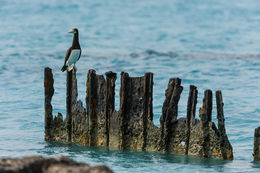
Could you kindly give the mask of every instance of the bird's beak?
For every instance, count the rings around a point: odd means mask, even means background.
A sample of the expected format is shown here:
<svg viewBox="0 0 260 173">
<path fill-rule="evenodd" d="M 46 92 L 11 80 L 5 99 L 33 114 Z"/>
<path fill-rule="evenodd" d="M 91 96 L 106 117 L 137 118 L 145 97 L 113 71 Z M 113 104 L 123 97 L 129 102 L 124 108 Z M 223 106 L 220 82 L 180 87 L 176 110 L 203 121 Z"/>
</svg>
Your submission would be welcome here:
<svg viewBox="0 0 260 173">
<path fill-rule="evenodd" d="M 74 33 L 74 31 L 72 30 L 67 33 Z"/>
</svg>

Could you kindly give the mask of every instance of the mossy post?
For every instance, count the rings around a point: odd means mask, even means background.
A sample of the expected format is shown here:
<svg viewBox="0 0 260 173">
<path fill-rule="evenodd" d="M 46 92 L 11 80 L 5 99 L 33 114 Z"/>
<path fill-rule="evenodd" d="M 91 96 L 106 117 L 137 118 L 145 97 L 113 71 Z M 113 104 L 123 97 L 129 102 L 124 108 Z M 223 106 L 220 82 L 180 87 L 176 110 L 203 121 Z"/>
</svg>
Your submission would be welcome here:
<svg viewBox="0 0 260 173">
<path fill-rule="evenodd" d="M 109 146 L 109 142 L 110 124 L 110 120 L 115 110 L 115 83 L 117 76 L 117 74 L 112 72 L 113 71 L 110 71 L 106 73 L 106 105 L 105 109 L 106 117 L 106 132 L 107 138 L 106 145 Z"/>
<path fill-rule="evenodd" d="M 97 124 L 96 105 L 96 84 L 95 80 L 96 72 L 93 70 L 89 70 L 87 80 L 87 92 L 86 99 L 88 124 L 89 129 L 88 130 L 88 134 L 89 138 L 88 145 L 93 146 L 95 146 L 97 142 L 96 141 L 96 133 L 97 127 L 96 129 Z"/>
<path fill-rule="evenodd" d="M 70 71 L 67 71 L 66 82 L 66 116 L 67 122 L 66 126 L 67 132 L 67 140 L 68 142 L 72 142 L 72 119 L 73 109 L 72 111 L 73 105 L 75 105 L 77 101 L 78 92 L 77 91 L 77 83 L 76 72 L 76 68 L 74 68 Z"/>
<path fill-rule="evenodd" d="M 87 109 L 88 125 L 89 129 L 88 131 L 89 141 L 89 145 L 92 146 L 98 146 L 99 137 L 98 135 L 98 131 L 100 130 L 98 126 L 98 111 L 104 111 L 104 107 L 103 107 L 99 109 L 98 105 L 106 106 L 105 105 L 105 100 L 99 100 L 98 97 L 103 97 L 104 99 L 105 91 L 105 80 L 103 76 L 100 79 L 95 70 L 89 70 L 88 74 L 87 85 L 87 92 L 86 101 Z M 104 131 L 105 126 L 105 122 L 103 120 L 100 125 L 104 125 L 103 126 L 102 130 Z M 102 140 L 106 142 L 107 141 L 106 137 L 102 136 Z M 104 119 L 105 121 L 105 117 L 101 117 Z"/>
<path fill-rule="evenodd" d="M 143 112 L 143 139 L 142 150 L 145 150 L 146 146 L 147 138 L 147 131 L 149 119 L 151 121 L 153 121 L 153 103 L 152 105 L 153 98 L 153 73 L 146 73 L 144 77 L 144 95 Z"/>
<path fill-rule="evenodd" d="M 212 91 L 210 90 L 206 90 L 204 93 L 203 104 L 201 109 L 200 107 L 200 114 L 199 114 L 201 121 L 201 126 L 203 134 L 202 141 L 202 149 L 200 155 L 203 157 L 209 158 L 211 157 L 210 142 L 209 122 L 211 122 L 212 116 Z"/>
<path fill-rule="evenodd" d="M 260 127 L 259 127 L 255 129 L 254 138 L 254 142 L 253 155 L 254 161 L 260 161 Z"/>
<path fill-rule="evenodd" d="M 228 139 L 226 132 L 225 126 L 224 109 L 224 104 L 222 96 L 222 92 L 219 90 L 217 91 L 216 92 L 216 99 L 217 111 L 218 127 L 220 142 L 222 157 L 224 159 L 233 159 L 233 153 L 228 150 L 228 148 L 230 148 L 232 152 L 232 147 Z"/>
<path fill-rule="evenodd" d="M 186 139 L 185 143 L 186 147 L 185 150 L 185 154 L 188 155 L 189 145 L 190 136 L 190 132 L 192 127 L 192 124 L 194 124 L 196 111 L 197 97 L 198 91 L 196 86 L 192 85 L 190 85 L 190 89 L 189 94 L 187 105 L 187 113 L 186 130 Z"/>
<path fill-rule="evenodd" d="M 67 71 L 66 86 L 66 112 L 67 126 L 66 124 L 67 128 L 67 135 L 68 133 L 67 140 L 69 142 L 71 142 L 71 132 L 72 124 L 71 126 L 72 118 L 72 114 L 71 116 L 72 110 L 72 71 Z"/>
<path fill-rule="evenodd" d="M 97 75 L 95 70 L 89 70 L 88 74 L 87 85 L 87 93 L 86 100 L 87 110 L 88 126 L 89 146 L 109 146 L 109 136 L 110 116 L 113 114 L 114 110 L 115 103 L 114 99 L 115 95 L 115 86 L 116 74 L 112 72 L 106 73 L 106 81 L 103 75 Z"/>
<path fill-rule="evenodd" d="M 44 70 L 44 88 L 45 102 L 44 106 L 45 110 L 45 140 L 48 141 L 52 139 L 52 122 L 53 118 L 52 111 L 52 106 L 51 102 L 53 94 L 54 94 L 54 90 L 53 83 L 54 83 L 52 71 L 53 70 L 48 67 L 47 66 Z"/>
<path fill-rule="evenodd" d="M 126 138 L 128 122 L 129 122 L 129 117 L 127 117 L 127 113 L 126 115 L 128 109 L 127 106 L 129 106 L 128 99 L 128 92 L 126 92 L 130 89 L 128 89 L 129 85 L 129 77 L 128 73 L 121 72 L 120 91 L 120 103 L 119 120 L 120 127 L 119 134 L 119 148 L 122 149 L 127 149 L 126 142 L 127 138 Z"/>
<path fill-rule="evenodd" d="M 168 87 L 165 93 L 166 98 L 163 105 L 162 111 L 162 115 L 160 119 L 161 129 L 161 141 L 160 143 L 162 152 L 163 151 L 169 151 L 170 144 L 171 138 L 174 138 L 177 119 L 178 113 L 178 104 L 183 88 L 181 85 L 181 79 L 177 78 L 175 78 L 169 80 Z"/>
<path fill-rule="evenodd" d="M 224 105 L 222 96 L 222 92 L 220 91 L 216 91 L 216 97 L 217 113 L 218 125 L 218 129 L 220 134 L 221 140 L 221 145 L 224 146 L 225 146 L 225 141 L 226 143 L 227 137 L 225 127 L 225 123 L 223 107 Z M 227 159 L 226 151 L 225 150 L 223 146 L 222 152 L 223 158 L 226 159 Z"/>
<path fill-rule="evenodd" d="M 146 150 L 147 140 L 147 134 L 148 122 L 153 118 L 152 111 L 152 99 L 153 77 L 153 73 L 146 73 L 145 76 L 139 77 L 129 77 L 128 73 L 121 72 L 121 76 L 120 99 L 119 122 L 119 148 L 121 149 L 142 150 Z"/>
</svg>

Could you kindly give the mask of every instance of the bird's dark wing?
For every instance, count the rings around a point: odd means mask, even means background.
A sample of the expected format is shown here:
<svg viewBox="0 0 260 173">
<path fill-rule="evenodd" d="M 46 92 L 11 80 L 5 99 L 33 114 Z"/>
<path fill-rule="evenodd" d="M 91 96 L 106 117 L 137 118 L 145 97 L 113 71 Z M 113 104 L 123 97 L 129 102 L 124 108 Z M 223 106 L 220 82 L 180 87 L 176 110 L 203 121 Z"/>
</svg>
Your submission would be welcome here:
<svg viewBox="0 0 260 173">
<path fill-rule="evenodd" d="M 67 67 L 66 68 L 66 63 L 71 53 L 71 51 L 72 47 L 71 47 L 67 50 L 64 60 L 64 64 L 62 68 L 61 69 L 62 73 L 63 72 L 65 71 Z"/>
<path fill-rule="evenodd" d="M 66 65 L 66 61 L 67 61 L 71 53 L 72 47 L 71 47 L 67 50 L 64 61 L 64 65 Z"/>
</svg>

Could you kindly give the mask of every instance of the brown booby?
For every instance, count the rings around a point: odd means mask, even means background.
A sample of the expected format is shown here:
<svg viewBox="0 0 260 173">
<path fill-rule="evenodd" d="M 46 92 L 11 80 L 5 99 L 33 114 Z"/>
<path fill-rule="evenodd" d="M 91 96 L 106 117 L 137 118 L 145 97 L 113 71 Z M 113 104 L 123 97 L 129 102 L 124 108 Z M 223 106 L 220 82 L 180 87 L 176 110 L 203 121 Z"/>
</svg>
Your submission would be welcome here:
<svg viewBox="0 0 260 173">
<path fill-rule="evenodd" d="M 68 33 L 73 33 L 74 35 L 72 45 L 67 51 L 65 57 L 64 61 L 64 65 L 61 70 L 63 72 L 67 69 L 69 71 L 71 71 L 75 65 L 76 62 L 80 59 L 81 53 L 81 48 L 79 42 L 79 35 L 78 30 L 79 29 L 75 28 L 73 29 Z"/>
</svg>

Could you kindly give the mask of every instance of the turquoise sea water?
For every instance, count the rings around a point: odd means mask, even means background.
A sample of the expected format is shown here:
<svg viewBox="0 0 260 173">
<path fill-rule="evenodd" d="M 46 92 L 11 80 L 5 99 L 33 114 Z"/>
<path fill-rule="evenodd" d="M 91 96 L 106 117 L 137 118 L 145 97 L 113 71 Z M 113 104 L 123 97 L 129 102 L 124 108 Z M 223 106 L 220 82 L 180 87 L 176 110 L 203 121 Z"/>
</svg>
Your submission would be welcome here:
<svg viewBox="0 0 260 173">
<path fill-rule="evenodd" d="M 252 163 L 252 156 L 254 129 L 260 125 L 260 26 L 260 1 L 256 0 L 243 1 L 239 0 L 184 0 L 180 1 L 174 0 L 149 0 L 72 1 L 44 1 L 22 0 L 18 1 L 10 0 L 0 0 L 0 132 L 0 157 L 16 157 L 32 155 L 54 156 L 68 156 L 76 160 L 95 165 L 105 164 L 117 172 L 260 172 L 260 163 Z M 197 115 L 202 99 L 204 89 L 222 90 L 225 106 L 226 130 L 234 151 L 234 161 L 224 161 L 216 159 L 203 159 L 179 155 L 150 152 L 120 151 L 110 151 L 105 148 L 86 147 L 73 144 L 50 143 L 44 141 L 43 76 L 43 70 L 47 65 L 53 69 L 55 81 L 55 94 L 53 98 L 54 113 L 60 112 L 65 113 L 65 74 L 60 71 L 66 50 L 71 44 L 72 36 L 66 33 L 73 27 L 78 27 L 80 34 L 80 41 L 83 52 L 80 60 L 77 65 L 78 75 L 79 99 L 85 100 L 86 78 L 88 69 L 95 69 L 99 75 L 111 70 L 118 73 L 122 71 L 129 72 L 130 76 L 140 76 L 149 71 L 154 72 L 154 123 L 159 126 L 159 119 L 164 98 L 164 92 L 167 86 L 169 78 L 176 77 L 182 78 L 182 84 L 184 88 L 179 105 L 179 116 L 185 118 L 189 84 L 197 85 L 199 92 Z M 216 108 L 214 104 L 212 120 L 216 122 Z M 117 95 L 117 109 L 118 107 L 119 77 L 116 85 Z"/>
</svg>

